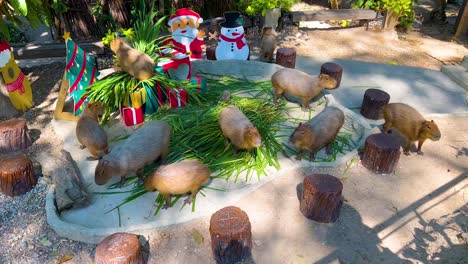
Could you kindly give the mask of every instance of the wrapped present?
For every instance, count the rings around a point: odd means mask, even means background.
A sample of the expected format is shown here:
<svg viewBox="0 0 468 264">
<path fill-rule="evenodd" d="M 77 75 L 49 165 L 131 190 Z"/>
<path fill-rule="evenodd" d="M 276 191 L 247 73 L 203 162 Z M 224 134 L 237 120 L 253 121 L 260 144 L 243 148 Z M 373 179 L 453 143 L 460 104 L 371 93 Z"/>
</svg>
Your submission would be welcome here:
<svg viewBox="0 0 468 264">
<path fill-rule="evenodd" d="M 168 89 L 161 84 L 160 83 L 156 83 L 156 97 L 158 101 L 158 105 L 159 107 L 167 102 L 168 102 Z"/>
<path fill-rule="evenodd" d="M 125 99 L 123 103 L 124 106 L 130 106 L 136 108 L 142 108 L 143 106 L 146 102 L 147 94 L 147 90 L 143 87 L 142 87 L 133 92 L 130 93 L 129 98 Z"/>
<path fill-rule="evenodd" d="M 155 68 L 161 67 L 172 79 L 179 80 L 185 80 L 191 78 L 191 67 L 190 60 L 189 56 L 173 49 L 168 48 L 163 50 L 162 54 L 169 57 L 161 58 Z"/>
<path fill-rule="evenodd" d="M 145 115 L 149 115 L 155 113 L 158 109 L 162 103 L 160 103 L 158 98 L 153 89 L 150 87 L 146 85 L 145 85 L 144 89 L 146 90 L 146 98 L 145 107 L 144 111 Z"/>
<path fill-rule="evenodd" d="M 121 116 L 126 126 L 135 126 L 144 122 L 143 113 L 143 108 L 123 107 L 121 107 Z"/>
<path fill-rule="evenodd" d="M 184 89 L 180 88 L 175 88 L 177 89 L 169 90 L 168 88 L 169 102 L 171 108 L 176 108 L 185 106 L 187 102 L 187 93 Z"/>
<path fill-rule="evenodd" d="M 190 78 L 190 83 L 194 85 L 196 85 L 195 91 L 200 92 L 206 92 L 207 88 L 207 79 L 204 77 L 199 76 L 195 75 Z"/>
</svg>

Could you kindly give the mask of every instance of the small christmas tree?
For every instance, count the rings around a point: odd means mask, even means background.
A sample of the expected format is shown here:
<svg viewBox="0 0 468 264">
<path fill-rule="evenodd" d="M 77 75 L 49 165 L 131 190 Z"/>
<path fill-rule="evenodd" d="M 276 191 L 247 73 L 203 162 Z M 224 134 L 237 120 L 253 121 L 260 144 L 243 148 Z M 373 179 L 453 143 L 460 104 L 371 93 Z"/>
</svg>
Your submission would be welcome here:
<svg viewBox="0 0 468 264">
<path fill-rule="evenodd" d="M 95 62 L 95 58 L 90 56 L 71 39 L 69 32 L 65 32 L 64 37 L 66 44 L 66 78 L 69 82 L 68 94 L 74 99 L 74 115 L 77 116 L 81 114 L 87 102 L 87 97 L 83 96 L 85 92 L 86 87 L 94 83 L 99 75 Z"/>
</svg>

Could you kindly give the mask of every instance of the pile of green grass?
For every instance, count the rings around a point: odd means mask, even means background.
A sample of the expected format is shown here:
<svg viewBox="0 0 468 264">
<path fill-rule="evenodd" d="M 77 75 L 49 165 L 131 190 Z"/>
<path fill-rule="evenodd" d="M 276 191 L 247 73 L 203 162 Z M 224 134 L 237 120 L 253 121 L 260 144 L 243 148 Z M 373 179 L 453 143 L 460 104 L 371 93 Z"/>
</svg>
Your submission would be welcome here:
<svg viewBox="0 0 468 264">
<path fill-rule="evenodd" d="M 267 81 L 257 82 L 222 77 L 215 80 L 209 79 L 208 92 L 200 93 L 196 104 L 189 101 L 186 107 L 176 108 L 163 107 L 152 115 L 147 117 L 147 120 L 164 120 L 172 126 L 172 136 L 168 163 L 172 163 L 186 159 L 197 159 L 209 167 L 212 173 L 212 178 L 220 178 L 237 182 L 242 174 L 243 180 L 249 182 L 255 174 L 258 180 L 263 176 L 267 176 L 269 166 L 279 170 L 278 152 L 297 154 L 297 151 L 280 142 L 287 136 L 285 130 L 293 131 L 294 127 L 286 128 L 284 124 L 288 119 L 284 113 L 288 110 L 283 99 L 276 105 L 272 104 L 271 82 Z M 230 144 L 226 145 L 218 120 L 220 111 L 227 105 L 235 105 L 246 115 L 257 128 L 262 137 L 262 145 L 251 152 L 241 151 L 234 156 L 234 147 Z M 339 153 L 351 150 L 351 133 L 340 133 L 334 145 L 332 154 L 325 160 L 314 160 L 317 161 L 334 161 Z M 126 199 L 114 209 L 134 200 L 147 192 L 141 184 L 137 184 Z M 157 208 L 154 215 L 158 214 L 164 203 L 162 195 L 158 194 L 156 200 Z M 229 102 L 218 102 L 218 100 L 227 89 L 232 95 Z M 155 164 L 146 168 L 144 174 L 148 175 L 160 165 Z M 138 180 L 134 177 L 128 179 L 126 184 L 135 184 Z M 215 188 L 203 187 L 199 194 L 205 196 L 203 189 L 211 189 L 220 190 Z M 171 206 L 181 198 L 180 194 L 173 199 Z M 195 210 L 196 198 L 192 203 L 192 211 Z M 249 97 L 238 96 L 248 93 Z"/>
</svg>

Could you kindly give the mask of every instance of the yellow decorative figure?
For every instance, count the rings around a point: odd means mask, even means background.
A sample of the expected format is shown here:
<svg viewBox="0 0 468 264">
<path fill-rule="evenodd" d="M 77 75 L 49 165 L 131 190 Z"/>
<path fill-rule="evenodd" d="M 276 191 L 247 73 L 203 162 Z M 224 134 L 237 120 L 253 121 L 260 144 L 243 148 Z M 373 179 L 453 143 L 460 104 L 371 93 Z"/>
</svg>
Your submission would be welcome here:
<svg viewBox="0 0 468 264">
<path fill-rule="evenodd" d="M 32 93 L 30 84 L 28 78 L 24 74 L 16 63 L 14 57 L 12 49 L 7 42 L 3 41 L 4 42 L 0 42 L 0 72 L 2 75 L 6 88 L 8 92 L 9 98 L 12 104 L 17 110 L 26 111 L 32 107 Z"/>
</svg>

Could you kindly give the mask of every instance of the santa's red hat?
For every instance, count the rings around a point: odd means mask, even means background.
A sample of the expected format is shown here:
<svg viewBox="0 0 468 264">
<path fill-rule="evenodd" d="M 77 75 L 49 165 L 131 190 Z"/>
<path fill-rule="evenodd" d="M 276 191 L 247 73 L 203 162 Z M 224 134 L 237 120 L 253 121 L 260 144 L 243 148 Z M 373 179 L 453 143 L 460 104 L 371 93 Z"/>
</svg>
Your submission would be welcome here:
<svg viewBox="0 0 468 264">
<path fill-rule="evenodd" d="M 168 20 L 168 25 L 171 26 L 172 26 L 172 22 L 177 21 L 183 18 L 195 19 L 198 23 L 202 23 L 203 21 L 199 14 L 192 10 L 186 8 L 183 8 L 179 9 L 171 16 L 169 22 Z"/>
<path fill-rule="evenodd" d="M 5 41 L 1 41 L 3 42 L 0 42 L 0 52 L 4 51 L 5 50 L 13 51 L 12 50 L 12 49 L 10 45 Z"/>
</svg>

